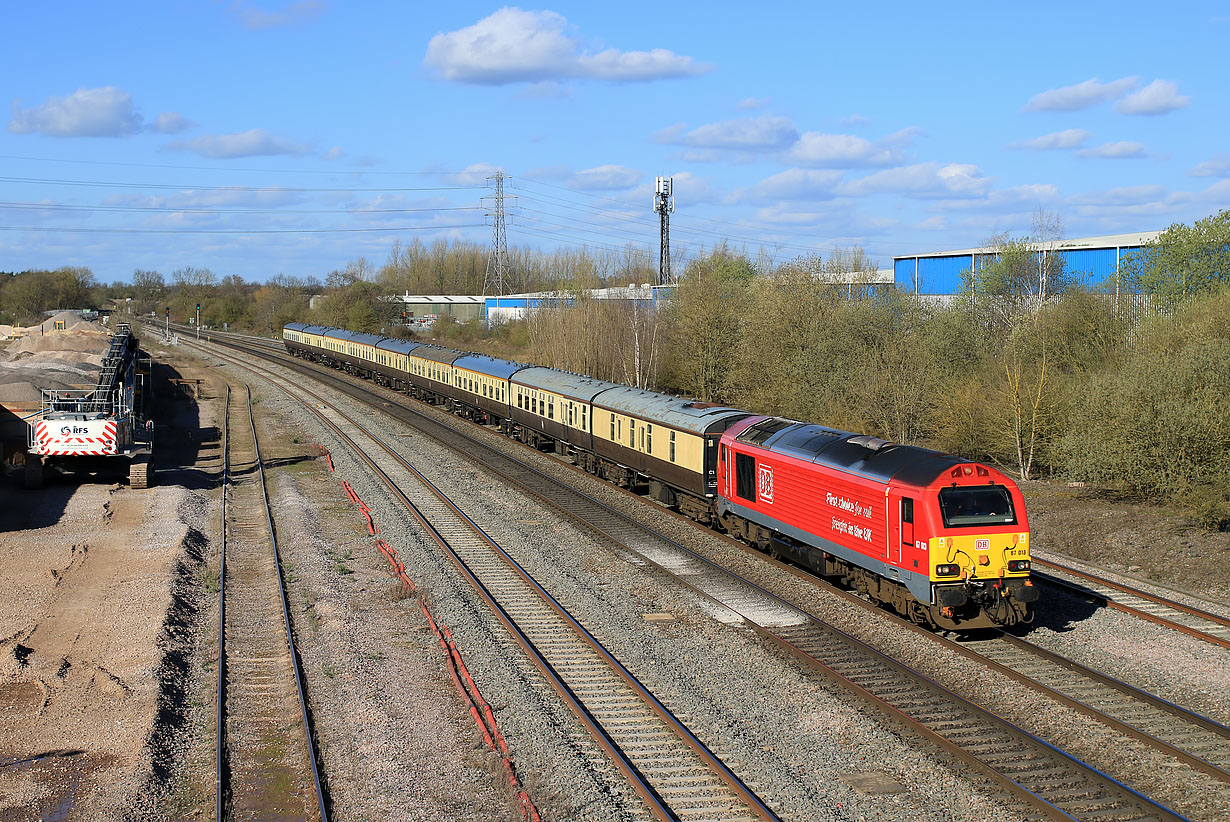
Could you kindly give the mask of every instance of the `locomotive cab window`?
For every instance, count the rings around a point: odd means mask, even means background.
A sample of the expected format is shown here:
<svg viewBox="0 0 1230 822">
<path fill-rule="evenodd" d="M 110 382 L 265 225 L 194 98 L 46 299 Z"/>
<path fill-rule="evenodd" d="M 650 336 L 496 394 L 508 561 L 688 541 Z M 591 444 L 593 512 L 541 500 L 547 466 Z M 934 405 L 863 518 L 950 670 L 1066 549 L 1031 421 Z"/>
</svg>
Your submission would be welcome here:
<svg viewBox="0 0 1230 822">
<path fill-rule="evenodd" d="M 997 485 L 983 486 L 953 486 L 941 489 L 939 496 L 940 507 L 945 526 L 950 528 L 986 525 L 1008 525 L 1017 523 L 1011 496 L 1007 488 Z"/>
</svg>

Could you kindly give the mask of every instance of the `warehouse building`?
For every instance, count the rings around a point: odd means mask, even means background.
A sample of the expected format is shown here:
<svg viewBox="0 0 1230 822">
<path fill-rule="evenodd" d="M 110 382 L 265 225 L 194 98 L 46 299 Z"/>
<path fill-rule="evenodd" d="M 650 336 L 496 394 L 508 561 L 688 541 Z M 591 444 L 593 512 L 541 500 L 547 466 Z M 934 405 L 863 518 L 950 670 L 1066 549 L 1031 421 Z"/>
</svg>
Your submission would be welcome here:
<svg viewBox="0 0 1230 822">
<path fill-rule="evenodd" d="M 497 325 L 529 316 L 541 308 L 570 304 L 575 298 L 575 293 L 555 291 L 484 297 L 486 318 L 489 325 Z M 659 286 L 646 284 L 594 289 L 585 292 L 586 298 L 601 301 L 620 300 L 638 303 L 647 307 L 656 306 L 661 300 L 669 298 L 676 288 L 672 285 Z"/>
<path fill-rule="evenodd" d="M 401 313 L 404 324 L 409 327 L 430 328 L 440 316 L 449 315 L 459 322 L 466 322 L 484 319 L 484 299 L 479 296 L 427 295 L 414 295 L 406 294 L 382 298 L 393 304 L 395 310 Z"/>
<path fill-rule="evenodd" d="M 1126 255 L 1139 251 L 1142 245 L 1156 240 L 1161 232 L 1154 231 L 1063 240 L 1038 245 L 1035 253 L 1042 255 L 1057 255 L 1063 259 L 1065 272 L 1092 284 L 1111 281 L 1118 275 L 1120 262 Z M 962 283 L 961 272 L 980 267 L 996 254 L 994 249 L 985 247 L 894 257 L 894 278 L 898 289 L 918 294 L 946 295 L 959 293 Z"/>
</svg>

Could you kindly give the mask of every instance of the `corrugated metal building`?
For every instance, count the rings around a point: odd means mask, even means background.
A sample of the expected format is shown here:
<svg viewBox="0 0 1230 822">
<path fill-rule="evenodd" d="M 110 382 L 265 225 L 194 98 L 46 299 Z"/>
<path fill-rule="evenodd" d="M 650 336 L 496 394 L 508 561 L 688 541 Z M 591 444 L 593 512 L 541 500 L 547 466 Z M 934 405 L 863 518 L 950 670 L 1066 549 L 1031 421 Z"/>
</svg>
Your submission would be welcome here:
<svg viewBox="0 0 1230 822">
<path fill-rule="evenodd" d="M 489 296 L 485 298 L 485 312 L 488 325 L 496 325 L 526 317 L 540 308 L 572 303 L 575 294 L 568 292 L 538 292 L 499 296 Z M 656 305 L 659 301 L 672 295 L 675 287 L 670 285 L 664 286 L 644 284 L 589 290 L 585 292 L 588 298 L 596 300 L 614 300 L 633 301 L 648 305 Z"/>
<path fill-rule="evenodd" d="M 481 296 L 413 295 L 407 294 L 381 298 L 397 305 L 397 310 L 405 313 L 405 322 L 406 326 L 430 327 L 438 317 L 451 314 L 459 323 L 483 319 L 485 312 L 484 300 Z"/>
<path fill-rule="evenodd" d="M 1156 240 L 1160 231 L 1111 235 L 1059 241 L 1053 244 L 1039 245 L 1036 254 L 1057 254 L 1064 259 L 1064 272 L 1082 277 L 1091 283 L 1099 283 L 1115 277 L 1122 256 L 1138 251 L 1143 244 Z M 894 257 L 894 279 L 899 289 L 921 294 L 940 295 L 957 293 L 961 286 L 961 272 L 982 264 L 995 253 L 993 248 L 974 248 Z"/>
</svg>

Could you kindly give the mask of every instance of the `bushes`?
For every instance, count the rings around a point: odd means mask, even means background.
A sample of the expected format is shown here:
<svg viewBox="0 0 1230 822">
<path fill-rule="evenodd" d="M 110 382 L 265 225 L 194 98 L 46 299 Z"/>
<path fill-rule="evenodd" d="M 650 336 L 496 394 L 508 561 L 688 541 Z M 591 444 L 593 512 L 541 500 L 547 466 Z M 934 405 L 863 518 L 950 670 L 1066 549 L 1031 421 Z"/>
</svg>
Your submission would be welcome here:
<svg viewBox="0 0 1230 822">
<path fill-rule="evenodd" d="M 1225 527 L 1230 520 L 1230 341 L 1230 290 L 1222 290 L 1176 314 L 1156 317 L 1139 329 L 1137 343 L 1106 363 L 1105 368 L 1091 375 L 1073 404 L 1066 431 L 1057 441 L 1056 460 L 1070 476 L 1110 485 L 1156 500 L 1172 499 L 1185 502 L 1197 510 L 1206 527 Z"/>
</svg>

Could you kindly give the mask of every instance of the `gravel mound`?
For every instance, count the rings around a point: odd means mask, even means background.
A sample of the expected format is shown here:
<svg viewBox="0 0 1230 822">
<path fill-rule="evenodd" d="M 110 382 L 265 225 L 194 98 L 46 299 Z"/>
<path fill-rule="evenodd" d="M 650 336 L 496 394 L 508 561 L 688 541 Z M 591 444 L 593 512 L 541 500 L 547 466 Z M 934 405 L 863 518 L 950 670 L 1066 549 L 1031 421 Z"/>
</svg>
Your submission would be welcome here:
<svg viewBox="0 0 1230 822">
<path fill-rule="evenodd" d="M 61 390 L 94 385 L 113 332 L 99 323 L 85 321 L 72 312 L 61 312 L 40 325 L 22 329 L 23 333 L 0 348 L 0 403 L 11 404 L 38 403 L 41 397 L 40 389 Z M 8 336 L 19 330 L 9 326 L 1 326 L 0 337 Z M 57 320 L 67 324 L 64 330 L 55 330 Z"/>
</svg>

